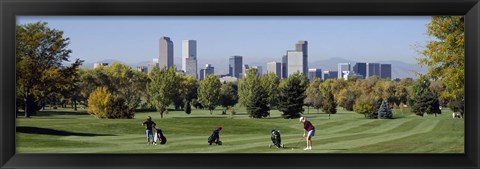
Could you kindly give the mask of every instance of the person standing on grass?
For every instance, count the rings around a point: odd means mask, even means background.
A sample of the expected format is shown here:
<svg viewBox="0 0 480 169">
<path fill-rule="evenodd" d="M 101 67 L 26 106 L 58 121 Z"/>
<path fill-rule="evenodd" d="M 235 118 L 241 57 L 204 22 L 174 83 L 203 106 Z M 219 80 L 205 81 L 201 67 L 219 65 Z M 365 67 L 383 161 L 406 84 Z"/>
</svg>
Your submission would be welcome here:
<svg viewBox="0 0 480 169">
<path fill-rule="evenodd" d="M 143 126 L 147 127 L 146 128 L 147 144 L 150 144 L 150 139 L 152 143 L 154 142 L 154 138 L 152 130 L 152 127 L 153 129 L 156 125 L 156 123 L 152 121 L 152 119 L 149 115 L 144 123 L 143 121 L 142 127 Z"/>
<path fill-rule="evenodd" d="M 315 128 L 311 123 L 311 122 L 304 117 L 300 117 L 299 121 L 301 122 L 299 123 L 303 123 L 304 127 L 304 132 L 303 137 L 308 137 L 306 138 L 307 146 L 304 150 L 311 150 L 312 148 L 311 137 L 313 137 L 315 132 Z"/>
</svg>

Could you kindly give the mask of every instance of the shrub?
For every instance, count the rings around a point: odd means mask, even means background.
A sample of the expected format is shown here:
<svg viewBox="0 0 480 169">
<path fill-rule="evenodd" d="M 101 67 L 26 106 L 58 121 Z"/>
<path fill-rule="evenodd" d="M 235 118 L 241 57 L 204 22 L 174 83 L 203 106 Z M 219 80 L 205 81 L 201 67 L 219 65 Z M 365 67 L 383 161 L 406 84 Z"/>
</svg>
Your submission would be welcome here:
<svg viewBox="0 0 480 169">
<path fill-rule="evenodd" d="M 374 96 L 373 94 L 369 94 L 365 95 L 365 94 L 358 98 L 353 106 L 353 110 L 356 112 L 365 116 L 365 118 L 377 118 L 378 112 L 377 112 L 382 100 L 379 96 Z"/>
<path fill-rule="evenodd" d="M 128 105 L 126 105 L 126 99 L 122 97 L 117 96 L 117 97 L 112 96 L 108 91 L 106 87 L 100 87 L 91 93 L 88 99 L 88 113 L 98 118 L 134 118 L 134 113 L 133 109 L 129 109 Z"/>
<path fill-rule="evenodd" d="M 98 118 L 107 118 L 107 109 L 111 95 L 108 91 L 106 87 L 100 87 L 96 89 L 89 95 L 88 102 L 88 113 Z"/>
<path fill-rule="evenodd" d="M 234 115 L 236 115 L 236 112 L 234 108 L 230 106 L 229 108 L 228 106 L 228 110 L 229 114 Z"/>
<path fill-rule="evenodd" d="M 233 118 L 236 113 L 235 109 L 232 107 L 228 107 L 229 117 L 230 119 L 234 119 Z"/>
<path fill-rule="evenodd" d="M 128 105 L 126 105 L 126 99 L 122 97 L 118 96 L 116 97 L 111 97 L 107 106 L 107 118 L 112 118 L 116 119 L 121 118 L 127 118 L 129 119 L 134 117 L 134 111 L 130 109 Z"/>
</svg>

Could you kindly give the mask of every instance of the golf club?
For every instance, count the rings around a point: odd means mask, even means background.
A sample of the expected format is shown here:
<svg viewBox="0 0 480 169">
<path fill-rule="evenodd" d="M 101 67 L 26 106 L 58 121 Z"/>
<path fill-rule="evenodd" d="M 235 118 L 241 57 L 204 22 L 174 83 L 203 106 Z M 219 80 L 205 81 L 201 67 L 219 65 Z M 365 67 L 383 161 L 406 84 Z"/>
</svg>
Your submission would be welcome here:
<svg viewBox="0 0 480 169">
<path fill-rule="evenodd" d="M 305 138 L 302 137 L 297 143 L 295 147 L 299 146 L 297 145 Z M 294 147 L 292 147 L 292 150 L 294 150 Z"/>
</svg>

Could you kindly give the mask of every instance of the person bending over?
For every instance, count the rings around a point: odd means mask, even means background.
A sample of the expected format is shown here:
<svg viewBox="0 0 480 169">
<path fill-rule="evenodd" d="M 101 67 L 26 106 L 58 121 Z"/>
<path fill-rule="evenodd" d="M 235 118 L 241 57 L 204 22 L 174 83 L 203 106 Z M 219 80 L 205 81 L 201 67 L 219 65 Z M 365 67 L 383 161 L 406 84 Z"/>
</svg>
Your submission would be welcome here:
<svg viewBox="0 0 480 169">
<path fill-rule="evenodd" d="M 211 144 L 214 143 L 218 145 L 220 145 L 223 143 L 220 140 L 219 132 L 222 130 L 222 127 L 217 127 L 209 137 L 208 140 L 209 145 L 213 145 Z"/>
<path fill-rule="evenodd" d="M 304 117 L 300 117 L 299 121 L 301 122 L 299 123 L 303 123 L 304 127 L 304 132 L 303 137 L 307 137 L 306 138 L 307 147 L 303 150 L 311 150 L 312 148 L 311 138 L 314 136 L 315 132 L 315 128 L 312 124 L 308 119 Z"/>
</svg>

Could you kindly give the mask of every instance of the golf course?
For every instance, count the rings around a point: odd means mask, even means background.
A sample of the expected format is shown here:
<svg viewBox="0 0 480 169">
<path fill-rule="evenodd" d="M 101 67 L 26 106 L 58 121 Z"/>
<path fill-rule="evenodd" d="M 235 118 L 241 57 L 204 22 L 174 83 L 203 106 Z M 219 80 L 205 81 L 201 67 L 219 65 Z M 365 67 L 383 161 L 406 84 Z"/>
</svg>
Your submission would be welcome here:
<svg viewBox="0 0 480 169">
<path fill-rule="evenodd" d="M 17 127 L 16 143 L 17 153 L 464 153 L 464 119 L 452 118 L 452 112 L 446 108 L 437 117 L 433 115 L 417 116 L 406 109 L 402 112 L 398 109 L 393 109 L 393 119 L 367 119 L 361 114 L 337 108 L 337 113 L 331 115 L 330 120 L 328 115 L 314 109 L 310 109 L 308 114 L 306 107 L 303 116 L 308 118 L 316 128 L 315 136 L 312 138 L 313 150 L 304 151 L 305 141 L 303 137 L 303 124 L 299 123 L 298 119 L 283 119 L 280 111 L 270 110 L 270 117 L 259 119 L 249 118 L 245 108 L 236 107 L 236 115 L 222 115 L 219 107 L 211 115 L 208 110 L 193 109 L 190 115 L 183 112 L 170 110 L 161 120 L 159 112 L 136 112 L 134 119 L 99 119 L 88 114 L 84 108 L 76 112 L 71 109 L 43 110 L 36 115 L 29 118 L 18 116 L 16 123 Z M 147 145 L 145 129 L 142 125 L 147 116 L 151 116 L 153 120 L 163 131 L 168 141 L 163 145 Z M 280 131 L 284 148 L 269 147 L 272 127 Z M 219 137 L 223 145 L 208 145 L 207 139 L 217 125 L 223 127 Z"/>
</svg>

